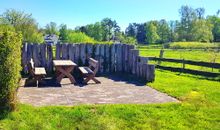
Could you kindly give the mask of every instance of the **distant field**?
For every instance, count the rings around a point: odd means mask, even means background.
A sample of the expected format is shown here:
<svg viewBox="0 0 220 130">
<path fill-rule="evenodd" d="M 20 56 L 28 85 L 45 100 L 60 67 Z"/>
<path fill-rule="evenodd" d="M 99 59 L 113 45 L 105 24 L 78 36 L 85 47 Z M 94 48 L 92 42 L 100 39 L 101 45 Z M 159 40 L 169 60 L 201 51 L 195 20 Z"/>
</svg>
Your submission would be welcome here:
<svg viewBox="0 0 220 130">
<path fill-rule="evenodd" d="M 207 49 L 209 50 L 201 49 L 164 49 L 164 53 L 163 57 L 166 58 L 170 58 L 181 59 L 198 61 L 211 62 L 220 63 L 220 51 L 216 49 Z M 155 46 L 139 46 L 139 51 L 141 56 L 145 56 L 154 57 L 154 56 L 159 57 L 160 51 L 162 49 L 159 49 L 162 46 L 157 46 L 153 45 Z M 212 72 L 220 72 L 220 70 L 219 69 L 215 69 L 204 67 L 190 65 L 186 65 L 186 68 L 190 68 L 191 69 L 207 71 Z M 161 65 L 165 66 L 176 67 L 182 67 L 182 64 L 178 63 L 164 62 L 163 61 Z M 149 62 L 152 63 L 156 63 L 153 61 Z M 157 49 L 155 49 L 156 47 Z"/>
<path fill-rule="evenodd" d="M 199 61 L 213 62 L 214 58 L 216 59 L 215 63 L 216 62 L 220 63 L 220 52 L 214 52 L 214 50 L 206 50 L 208 51 L 200 50 L 188 50 L 182 49 L 176 50 L 168 49 L 164 49 L 164 58 L 172 58 L 183 59 Z M 143 56 L 154 56 L 159 57 L 160 51 L 162 49 L 139 49 L 140 51 L 140 55 Z"/>
</svg>

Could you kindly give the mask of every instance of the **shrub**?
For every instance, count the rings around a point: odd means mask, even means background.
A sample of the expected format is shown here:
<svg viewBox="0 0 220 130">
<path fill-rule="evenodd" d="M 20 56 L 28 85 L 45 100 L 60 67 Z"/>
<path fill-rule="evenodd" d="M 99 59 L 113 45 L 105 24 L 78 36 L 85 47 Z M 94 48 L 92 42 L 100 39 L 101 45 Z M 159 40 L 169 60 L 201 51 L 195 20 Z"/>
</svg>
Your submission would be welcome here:
<svg viewBox="0 0 220 130">
<path fill-rule="evenodd" d="M 170 45 L 169 45 L 171 49 L 203 49 L 214 48 L 218 48 L 218 45 L 213 43 L 207 43 L 193 42 L 173 42 L 175 43 L 170 43 Z"/>
<path fill-rule="evenodd" d="M 15 105 L 15 93 L 18 86 L 19 78 L 20 80 L 21 60 L 21 51 L 22 41 L 22 37 L 21 33 L 16 33 L 12 31 L 7 31 L 7 30 L 4 32 L 0 32 L 0 78 L 0 109 L 5 108 L 7 108 L 11 110 L 14 109 Z"/>
<path fill-rule="evenodd" d="M 67 36 L 67 40 L 68 38 L 67 42 L 74 43 L 93 43 L 96 41 L 94 39 L 81 32 L 69 32 Z"/>
</svg>

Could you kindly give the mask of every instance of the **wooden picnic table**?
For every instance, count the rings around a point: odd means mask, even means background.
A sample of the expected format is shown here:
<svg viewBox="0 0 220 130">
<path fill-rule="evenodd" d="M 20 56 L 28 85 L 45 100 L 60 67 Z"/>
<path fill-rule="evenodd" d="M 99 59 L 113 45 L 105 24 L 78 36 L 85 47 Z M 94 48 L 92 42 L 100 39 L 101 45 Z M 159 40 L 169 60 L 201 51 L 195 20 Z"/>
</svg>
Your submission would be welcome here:
<svg viewBox="0 0 220 130">
<path fill-rule="evenodd" d="M 57 81 L 60 83 L 63 77 L 64 78 L 65 76 L 69 78 L 72 84 L 76 83 L 75 79 L 74 78 L 71 74 L 71 73 L 73 70 L 75 66 L 77 66 L 73 61 L 69 60 L 53 60 L 53 62 L 56 72 Z"/>
</svg>

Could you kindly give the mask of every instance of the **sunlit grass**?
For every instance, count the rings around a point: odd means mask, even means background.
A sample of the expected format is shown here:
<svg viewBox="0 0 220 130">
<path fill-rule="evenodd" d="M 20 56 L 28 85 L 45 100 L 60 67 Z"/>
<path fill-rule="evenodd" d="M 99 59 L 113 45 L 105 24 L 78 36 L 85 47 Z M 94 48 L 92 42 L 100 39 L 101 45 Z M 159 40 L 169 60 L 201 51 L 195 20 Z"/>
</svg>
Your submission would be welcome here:
<svg viewBox="0 0 220 130">
<path fill-rule="evenodd" d="M 0 128 L 7 129 L 58 129 L 97 129 L 110 130 L 133 129 L 179 129 L 183 130 L 188 129 L 205 129 L 216 130 L 220 128 L 220 123 L 219 125 L 220 117 L 220 82 L 205 79 L 201 77 L 189 75 L 180 75 L 177 73 L 166 71 L 156 70 L 156 79 L 154 83 L 149 83 L 148 85 L 158 90 L 166 93 L 180 100 L 180 103 L 155 104 L 147 105 L 133 105 L 135 104 L 127 105 L 85 105 L 69 107 L 60 107 L 56 106 L 44 107 L 34 107 L 26 105 L 19 105 L 18 110 L 9 114 L 4 117 L 2 115 L 0 123 Z"/>
</svg>

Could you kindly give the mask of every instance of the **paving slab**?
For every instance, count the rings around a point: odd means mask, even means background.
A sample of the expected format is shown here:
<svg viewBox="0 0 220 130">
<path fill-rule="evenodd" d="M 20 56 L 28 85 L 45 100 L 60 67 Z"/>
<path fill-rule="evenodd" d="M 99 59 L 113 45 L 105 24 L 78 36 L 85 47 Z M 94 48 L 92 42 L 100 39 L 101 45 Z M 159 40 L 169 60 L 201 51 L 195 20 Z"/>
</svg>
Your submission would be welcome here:
<svg viewBox="0 0 220 130">
<path fill-rule="evenodd" d="M 91 81 L 88 85 L 72 85 L 68 79 L 63 79 L 60 85 L 43 85 L 38 87 L 28 86 L 30 87 L 23 86 L 18 89 L 18 100 L 22 103 L 30 104 L 34 106 L 62 105 L 70 106 L 74 105 L 85 104 L 142 104 L 159 103 L 176 102 L 180 102 L 174 98 L 145 85 L 145 83 L 141 83 L 130 80 L 126 80 L 116 76 L 110 76 L 108 77 L 100 77 L 96 78 L 102 83 L 100 84 L 95 84 Z M 27 79 L 23 79 L 24 83 Z"/>
</svg>

